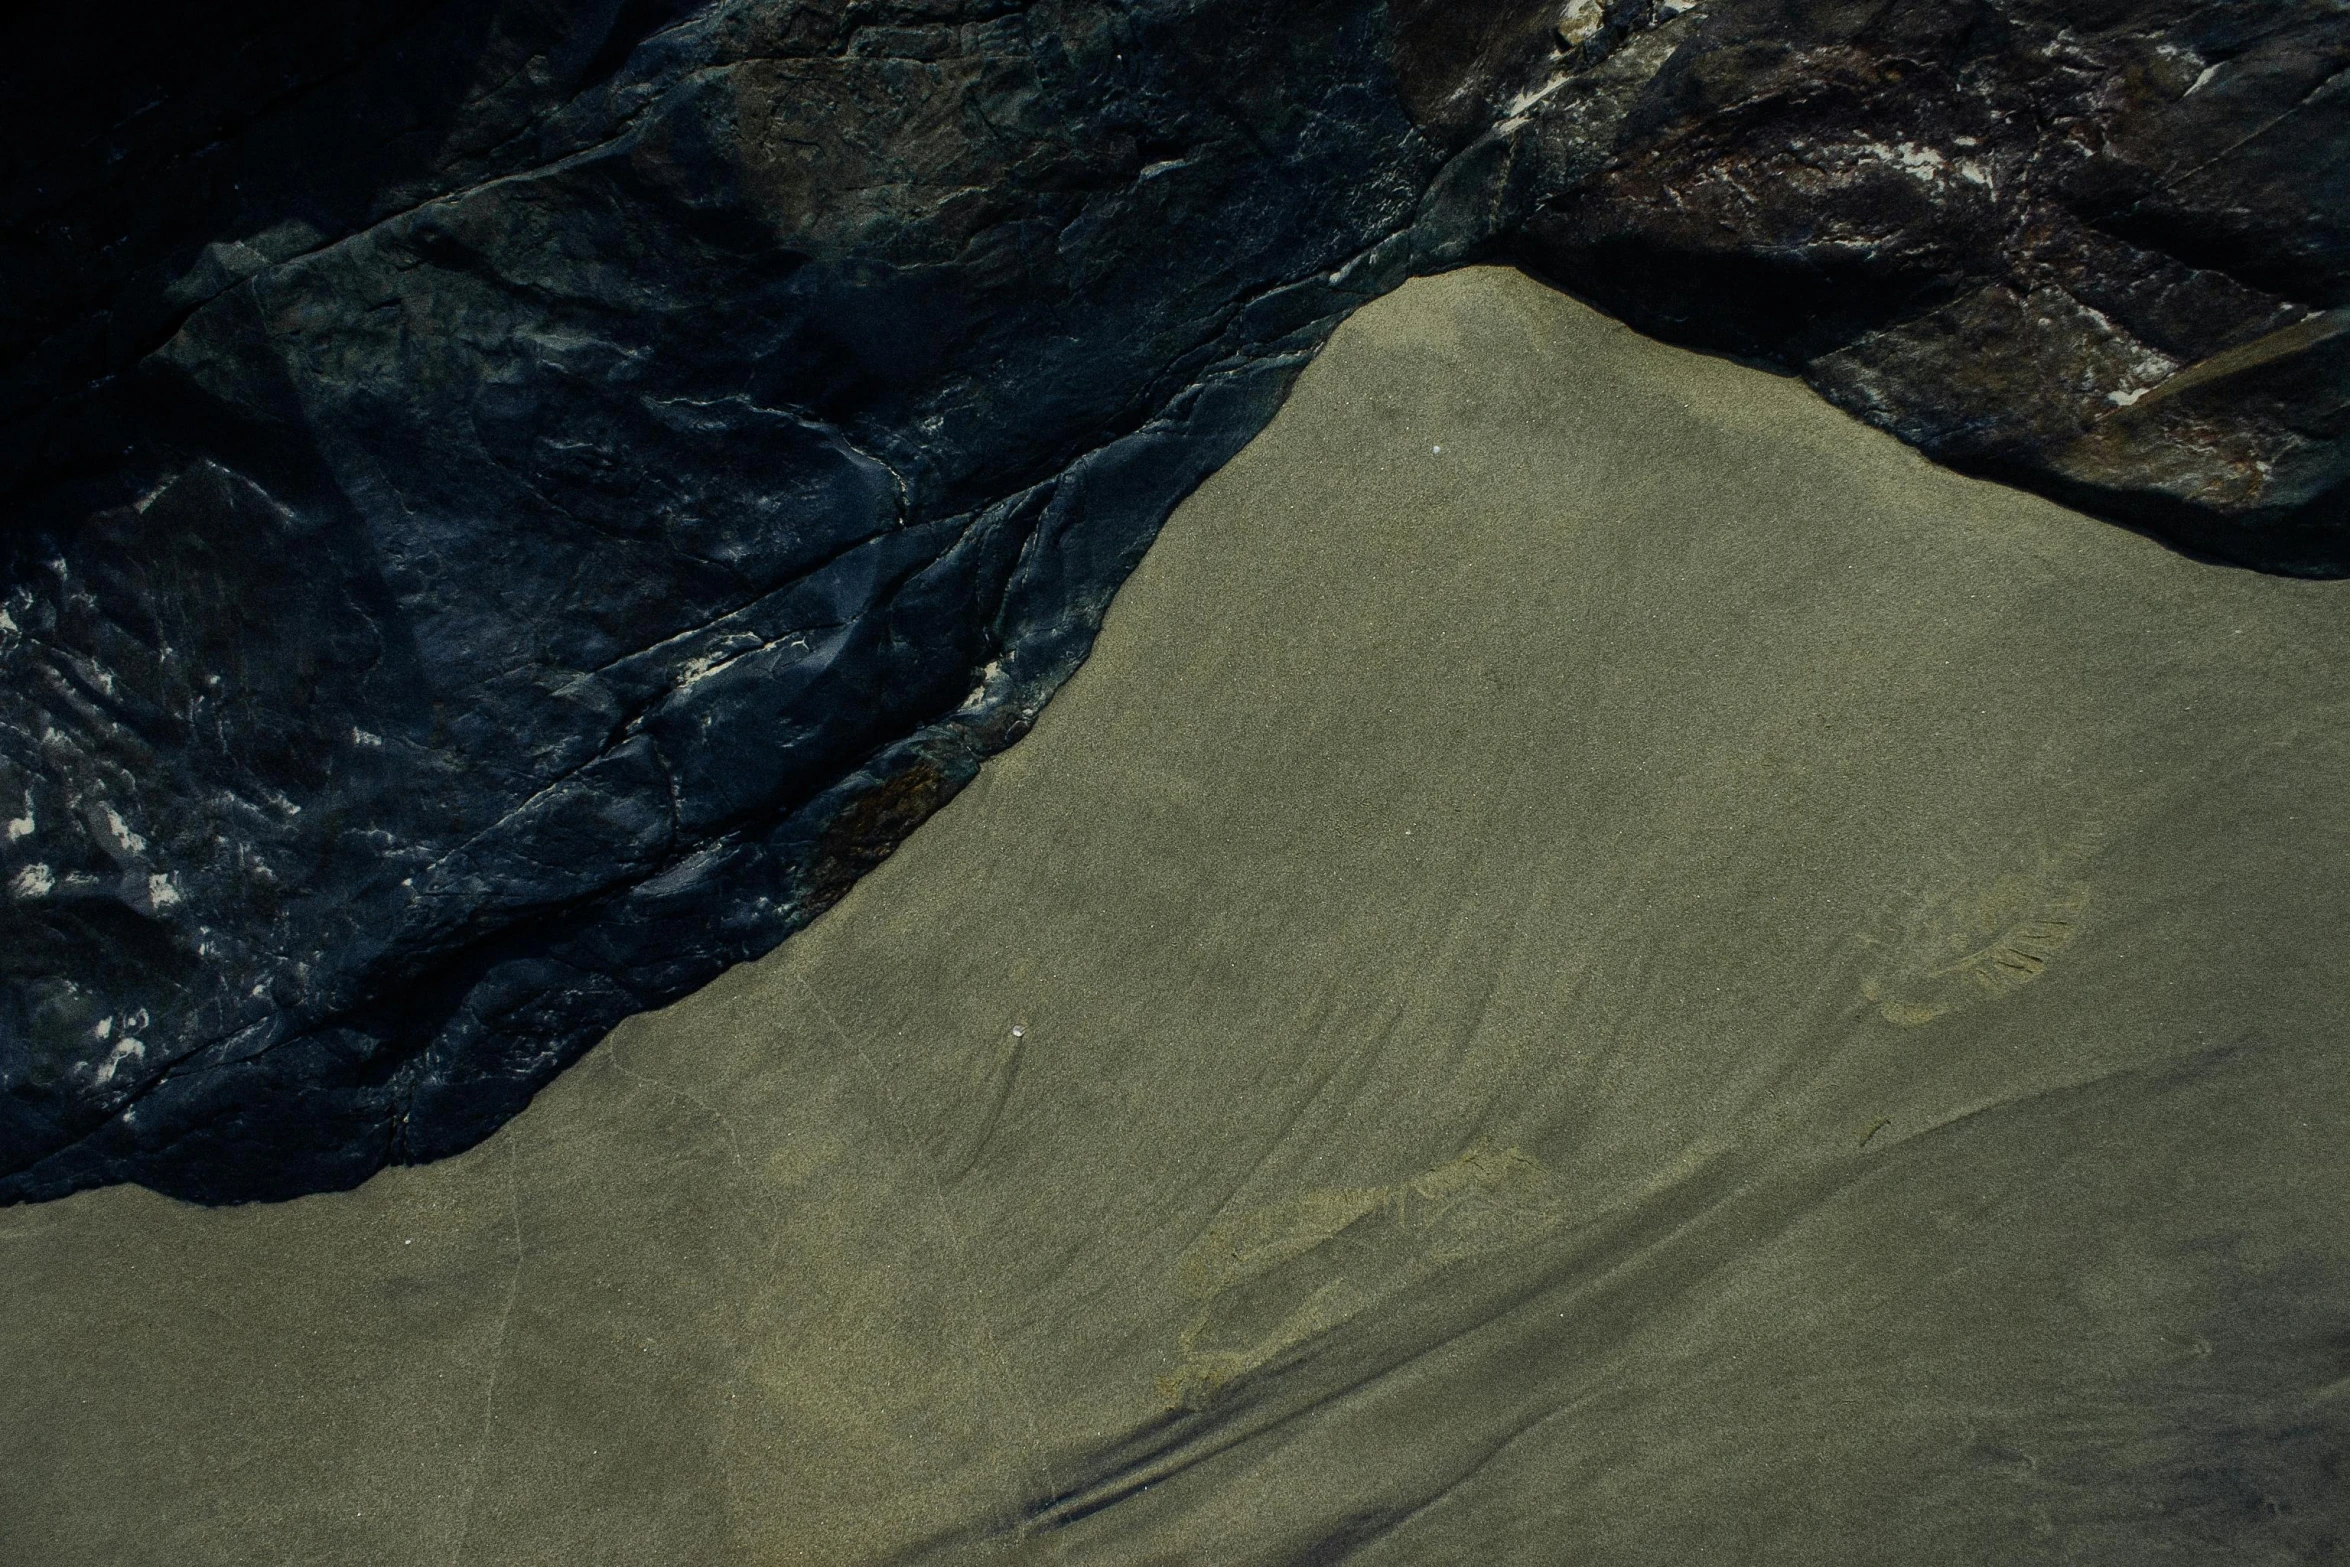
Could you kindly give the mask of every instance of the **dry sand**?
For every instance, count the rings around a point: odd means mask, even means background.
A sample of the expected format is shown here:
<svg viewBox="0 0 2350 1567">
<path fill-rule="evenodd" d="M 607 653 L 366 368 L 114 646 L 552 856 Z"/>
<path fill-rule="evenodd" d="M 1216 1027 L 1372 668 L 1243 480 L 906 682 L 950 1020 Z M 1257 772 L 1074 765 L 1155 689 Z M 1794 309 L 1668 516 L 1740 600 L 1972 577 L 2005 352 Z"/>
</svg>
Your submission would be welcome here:
<svg viewBox="0 0 2350 1567">
<path fill-rule="evenodd" d="M 1411 284 L 1343 329 L 1271 429 L 1183 508 L 1120 598 L 1094 657 L 1036 729 L 814 928 L 679 1006 L 627 1023 L 511 1126 L 468 1156 L 283 1206 L 201 1212 L 128 1188 L 0 1214 L 0 1559 L 12 1563 L 828 1563 L 920 1559 L 1109 1563 L 2294 1562 L 2350 1547 L 2350 985 L 2350 591 L 2203 565 L 2041 501 L 1941 472 L 1780 379 L 1656 345 L 1512 273 L 1484 269 Z"/>
</svg>

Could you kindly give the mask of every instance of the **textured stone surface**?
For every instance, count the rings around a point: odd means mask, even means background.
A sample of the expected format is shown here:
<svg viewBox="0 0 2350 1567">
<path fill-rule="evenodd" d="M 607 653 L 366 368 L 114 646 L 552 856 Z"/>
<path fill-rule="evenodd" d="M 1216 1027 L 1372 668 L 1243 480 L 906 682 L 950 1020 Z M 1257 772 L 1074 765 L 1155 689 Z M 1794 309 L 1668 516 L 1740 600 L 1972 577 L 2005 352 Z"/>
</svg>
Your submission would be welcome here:
<svg viewBox="0 0 2350 1567">
<path fill-rule="evenodd" d="M 1660 335 L 1795 367 L 1838 404 L 1962 469 L 2019 482 L 2148 527 L 2177 542 L 2260 568 L 2338 575 L 2350 560 L 2345 521 L 2350 454 L 2350 109 L 2350 11 L 2330 0 L 2239 6 L 2176 0 L 1895 0 L 1882 4 L 1754 0 L 1699 9 L 1647 8 L 1616 50 L 1636 57 L 1637 91 L 1599 85 L 1610 72 L 1566 73 L 1523 136 L 1533 155 L 1521 256 L 1532 266 Z"/>
<path fill-rule="evenodd" d="M 12 539 L 0 788 L 12 819 L 5 1191 L 35 1196 L 123 1173 L 206 1198 L 293 1192 L 464 1147 L 612 1023 L 774 945 L 1018 732 L 1082 654 L 1105 601 L 1177 498 L 1256 430 L 1335 316 L 1402 275 L 1408 222 L 1436 160 L 1376 78 L 1385 43 L 1374 11 L 1287 9 L 1274 29 L 1245 6 L 874 12 L 741 5 L 712 8 L 640 47 L 603 81 L 536 60 L 519 66 L 506 141 L 471 160 L 437 153 L 409 205 L 233 281 L 268 245 L 211 246 L 174 288 L 222 290 L 86 402 L 82 426 L 136 438 L 119 463 L 24 508 Z"/>
<path fill-rule="evenodd" d="M 103 8 L 14 23 L 7 308 L 0 637 L 0 1198 L 128 1178 L 210 1201 L 334 1187 L 477 1140 L 617 1019 L 768 949 L 826 904 L 1024 727 L 1084 654 L 1104 604 L 1176 500 L 1258 428 L 1336 320 L 1412 273 L 1503 253 L 1656 331 L 1794 365 L 1839 402 L 1949 461 L 2041 486 L 2239 561 L 2307 572 L 2341 568 L 2343 91 L 2350 27 L 2338 6 L 1931 4 L 1309 4 L 508 4 L 239 8 L 180 17 L 120 52 Z"/>
</svg>

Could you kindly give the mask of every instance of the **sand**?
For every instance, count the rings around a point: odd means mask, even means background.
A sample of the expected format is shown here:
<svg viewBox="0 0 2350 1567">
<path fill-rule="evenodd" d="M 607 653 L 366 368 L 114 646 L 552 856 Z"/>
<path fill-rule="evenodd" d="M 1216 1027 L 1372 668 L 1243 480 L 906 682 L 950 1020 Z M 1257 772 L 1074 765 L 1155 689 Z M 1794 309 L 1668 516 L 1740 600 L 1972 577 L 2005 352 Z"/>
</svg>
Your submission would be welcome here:
<svg viewBox="0 0 2350 1567">
<path fill-rule="evenodd" d="M 677 1006 L 626 1023 L 503 1132 L 463 1157 L 289 1204 L 205 1212 L 126 1188 L 0 1213 L 0 1561 L 38 1563 L 1657 1563 L 2306 1561 L 2350 1542 L 2350 981 L 2350 589 L 2215 568 L 2039 500 L 1940 471 L 1780 378 L 1657 345 L 1509 271 L 1475 270 L 1411 284 L 1345 326 L 1271 428 L 1182 508 L 1117 602 L 1095 655 L 1036 728 L 813 928 Z"/>
</svg>

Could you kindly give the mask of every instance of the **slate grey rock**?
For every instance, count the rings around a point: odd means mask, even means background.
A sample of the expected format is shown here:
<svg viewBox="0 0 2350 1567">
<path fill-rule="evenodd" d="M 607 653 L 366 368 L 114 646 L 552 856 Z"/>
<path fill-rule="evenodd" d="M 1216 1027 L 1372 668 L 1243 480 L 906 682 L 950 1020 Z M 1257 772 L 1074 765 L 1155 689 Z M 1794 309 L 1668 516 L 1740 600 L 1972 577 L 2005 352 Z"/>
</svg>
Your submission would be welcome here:
<svg viewBox="0 0 2350 1567">
<path fill-rule="evenodd" d="M 0 488 L 10 498 L 0 586 L 0 1201 L 129 1179 L 205 1202 L 291 1196 L 468 1147 L 623 1015 L 676 998 L 809 920 L 1024 728 L 1084 655 L 1110 597 L 1176 501 L 1258 430 L 1336 321 L 1412 274 L 1505 255 L 1660 334 L 1777 362 L 1921 448 L 2269 570 L 2343 571 L 2343 13 L 2333 4 L 1679 3 L 1057 3 L 965 0 L 285 7 L 255 1 L 166 23 L 123 56 L 104 11 L 18 22 Z"/>
<path fill-rule="evenodd" d="M 11 899 L 6 1192 L 38 1197 L 125 1175 L 201 1199 L 286 1195 L 467 1146 L 615 1021 L 775 945 L 1015 734 L 1083 654 L 1106 601 L 1176 500 L 1258 428 L 1334 320 L 1403 275 L 1402 232 L 1437 159 L 1391 98 L 1368 90 L 1384 46 L 1375 12 L 1335 6 L 1255 20 L 1245 8 L 820 8 L 725 4 L 651 37 L 614 75 L 557 98 L 527 85 L 504 149 L 417 177 L 424 199 L 227 282 L 156 349 L 89 393 L 87 422 L 131 441 L 97 486 L 56 483 L 19 517 L 4 635 Z"/>
</svg>

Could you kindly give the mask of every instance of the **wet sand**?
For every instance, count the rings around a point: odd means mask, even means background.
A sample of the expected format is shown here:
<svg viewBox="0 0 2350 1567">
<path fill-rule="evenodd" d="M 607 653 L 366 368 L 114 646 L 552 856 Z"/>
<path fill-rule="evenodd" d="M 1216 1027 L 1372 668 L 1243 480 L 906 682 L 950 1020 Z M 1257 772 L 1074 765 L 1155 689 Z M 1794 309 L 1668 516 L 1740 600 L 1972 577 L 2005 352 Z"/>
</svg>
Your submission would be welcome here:
<svg viewBox="0 0 2350 1567">
<path fill-rule="evenodd" d="M 2209 567 L 2039 500 L 1944 473 L 1783 380 L 1654 344 L 1510 272 L 1480 270 L 1411 284 L 1344 328 L 1271 428 L 1180 511 L 1119 599 L 1095 655 L 1036 728 L 815 927 L 682 1004 L 624 1025 L 505 1131 L 464 1157 L 283 1206 L 204 1212 L 125 1188 L 0 1213 L 0 1560 L 29 1563 L 1480 1563 L 2305 1561 L 2350 1539 L 2350 981 L 2350 589 Z"/>
</svg>

